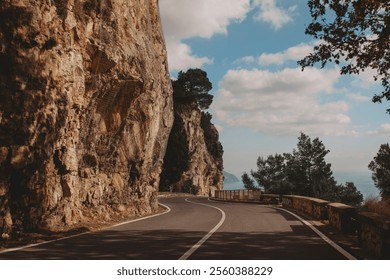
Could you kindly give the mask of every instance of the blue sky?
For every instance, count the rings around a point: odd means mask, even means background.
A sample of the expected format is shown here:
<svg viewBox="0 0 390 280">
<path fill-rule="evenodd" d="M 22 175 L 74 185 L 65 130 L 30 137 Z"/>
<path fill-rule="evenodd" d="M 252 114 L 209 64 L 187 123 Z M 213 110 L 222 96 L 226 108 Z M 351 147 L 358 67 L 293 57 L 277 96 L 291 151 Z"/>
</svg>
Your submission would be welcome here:
<svg viewBox="0 0 390 280">
<path fill-rule="evenodd" d="M 326 69 L 308 68 L 302 72 L 296 62 L 310 52 L 316 43 L 312 38 L 304 34 L 305 27 L 311 22 L 306 0 L 160 0 L 160 9 L 167 48 L 171 76 L 175 77 L 180 69 L 184 71 L 190 68 L 201 68 L 206 71 L 213 86 L 214 101 L 210 109 L 213 116 L 213 121 L 220 133 L 220 140 L 225 149 L 224 162 L 225 170 L 240 176 L 242 172 L 254 169 L 257 157 L 276 153 L 291 152 L 296 145 L 300 131 L 313 138 L 319 137 L 330 151 L 326 159 L 331 163 L 334 172 L 356 171 L 369 173 L 367 166 L 376 154 L 381 144 L 387 143 L 390 132 L 390 115 L 385 113 L 390 103 L 376 104 L 371 102 L 372 95 L 381 91 L 381 86 L 372 79 L 373 72 L 368 70 L 361 75 L 349 76 L 340 76 L 338 67 L 330 64 Z"/>
</svg>

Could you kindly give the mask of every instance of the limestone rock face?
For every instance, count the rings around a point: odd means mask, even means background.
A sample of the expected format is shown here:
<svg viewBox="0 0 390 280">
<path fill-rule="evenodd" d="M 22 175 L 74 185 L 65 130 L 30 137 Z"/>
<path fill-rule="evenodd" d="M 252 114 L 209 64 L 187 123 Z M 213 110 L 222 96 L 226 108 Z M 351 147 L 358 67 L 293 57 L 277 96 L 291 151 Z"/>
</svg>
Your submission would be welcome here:
<svg viewBox="0 0 390 280">
<path fill-rule="evenodd" d="M 53 230 L 61 226 L 70 226 L 92 216 L 109 219 L 111 213 L 119 211 L 136 214 L 149 213 L 157 207 L 157 192 L 168 136 L 173 122 L 172 91 L 167 68 L 166 50 L 161 30 L 157 0 L 107 0 L 1 0 L 0 5 L 0 234 L 7 235 L 13 230 L 45 229 Z"/>
<path fill-rule="evenodd" d="M 211 115 L 200 111 L 195 104 L 189 105 L 175 104 L 174 122 L 169 139 L 167 150 L 164 161 L 163 171 L 161 177 L 161 185 L 160 189 L 164 191 L 187 192 L 209 196 L 214 190 L 223 188 L 223 150 L 219 138 L 218 132 L 214 126 L 210 121 Z"/>
</svg>

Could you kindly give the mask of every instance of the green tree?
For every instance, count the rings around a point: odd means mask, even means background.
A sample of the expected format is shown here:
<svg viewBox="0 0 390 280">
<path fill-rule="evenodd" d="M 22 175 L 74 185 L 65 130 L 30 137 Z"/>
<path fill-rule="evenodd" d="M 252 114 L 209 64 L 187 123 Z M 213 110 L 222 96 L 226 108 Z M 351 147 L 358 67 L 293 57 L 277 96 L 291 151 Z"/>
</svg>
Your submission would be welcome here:
<svg viewBox="0 0 390 280">
<path fill-rule="evenodd" d="M 286 166 L 287 180 L 295 186 L 295 191 L 299 193 L 297 194 L 310 196 L 319 197 L 329 188 L 336 184 L 331 169 L 331 164 L 325 161 L 325 157 L 329 152 L 321 141 L 317 137 L 313 140 L 308 136 L 303 133 L 302 132 L 298 140 L 297 148 L 293 150 L 292 154 L 285 154 L 286 162 Z"/>
<path fill-rule="evenodd" d="M 219 169 L 223 171 L 223 147 L 219 140 L 219 135 L 218 131 L 211 121 L 212 117 L 212 115 L 208 112 L 201 112 L 201 126 L 203 130 L 204 134 L 204 138 L 207 149 L 209 153 L 216 161 Z"/>
<path fill-rule="evenodd" d="M 250 177 L 245 171 L 242 176 L 241 176 L 243 184 L 244 184 L 244 188 L 250 190 L 258 190 L 258 187 L 255 186 L 255 183 L 253 179 L 251 178 Z"/>
<path fill-rule="evenodd" d="M 295 157 L 292 153 L 285 153 L 284 156 L 286 161 L 285 166 L 285 172 L 288 183 L 289 182 L 294 186 L 293 191 L 294 194 L 301 195 L 305 195 L 309 193 L 310 193 L 308 184 L 307 184 L 306 180 L 302 180 L 302 178 L 306 178 L 306 174 L 305 169 L 301 167 L 301 163 L 299 162 L 299 158 Z"/>
<path fill-rule="evenodd" d="M 255 171 L 251 170 L 251 174 L 255 179 L 259 186 L 263 188 L 266 193 L 270 186 L 270 175 L 267 169 L 267 160 L 260 156 L 257 160 L 257 170 Z"/>
<path fill-rule="evenodd" d="M 331 165 L 325 161 L 325 156 L 330 152 L 325 147 L 321 140 L 317 138 L 313 140 L 308 136 L 302 132 L 298 138 L 297 148 L 290 153 L 270 155 L 266 158 L 258 157 L 256 171 L 251 170 L 251 174 L 254 180 L 245 172 L 242 177 L 245 188 L 251 189 L 255 188 L 255 180 L 257 185 L 264 188 L 265 192 L 277 194 L 292 194 L 322 198 L 326 200 L 340 202 L 352 205 L 358 205 L 362 202 L 363 196 L 352 182 L 348 182 L 343 185 L 338 185 L 333 176 Z"/>
<path fill-rule="evenodd" d="M 179 71 L 178 76 L 178 80 L 172 81 L 173 91 L 173 95 L 175 102 L 182 103 L 196 103 L 201 110 L 208 109 L 211 104 L 213 100 L 213 96 L 208 93 L 212 89 L 212 85 L 207 76 L 206 72 L 200 69 L 190 69 L 186 72 Z"/>
<path fill-rule="evenodd" d="M 373 97 L 373 102 L 381 102 L 383 99 L 390 100 L 390 55 L 390 1 L 386 0 L 353 0 L 349 1 L 331 0 L 309 0 L 308 3 L 312 21 L 306 28 L 306 34 L 313 36 L 316 39 L 320 40 L 320 44 L 314 47 L 314 52 L 298 62 L 304 68 L 308 66 L 312 66 L 319 62 L 322 68 L 329 62 L 333 62 L 341 65 L 341 74 L 356 74 L 370 68 L 376 70 L 375 79 L 380 79 L 383 87 L 383 92 Z M 390 109 L 386 110 L 390 113 Z"/>
<path fill-rule="evenodd" d="M 175 116 L 172 128 L 169 137 L 165 154 L 164 159 L 163 169 L 160 175 L 160 191 L 170 191 L 172 185 L 180 181 L 182 175 L 189 167 L 190 160 L 189 145 L 189 141 L 188 137 L 183 128 L 185 123 L 183 119 L 179 114 L 175 113 Z"/>
<path fill-rule="evenodd" d="M 357 189 L 353 182 L 347 182 L 343 185 L 339 185 L 338 188 L 338 200 L 342 203 L 354 206 L 358 206 L 362 203 L 363 199 L 363 196 L 361 192 L 357 190 Z"/>
<path fill-rule="evenodd" d="M 285 160 L 283 156 L 284 155 L 277 154 L 273 155 L 269 155 L 265 160 L 262 156 L 257 159 L 257 170 L 255 171 L 251 170 L 251 174 L 255 179 L 259 185 L 263 187 L 265 192 L 271 192 L 276 190 L 280 190 L 281 184 L 286 179 L 284 167 L 285 165 Z"/>
<path fill-rule="evenodd" d="M 370 163 L 368 167 L 372 172 L 372 178 L 376 186 L 380 191 L 381 196 L 384 198 L 390 199 L 390 148 L 388 143 L 386 144 L 382 144 L 377 154 L 374 158 Z"/>
</svg>

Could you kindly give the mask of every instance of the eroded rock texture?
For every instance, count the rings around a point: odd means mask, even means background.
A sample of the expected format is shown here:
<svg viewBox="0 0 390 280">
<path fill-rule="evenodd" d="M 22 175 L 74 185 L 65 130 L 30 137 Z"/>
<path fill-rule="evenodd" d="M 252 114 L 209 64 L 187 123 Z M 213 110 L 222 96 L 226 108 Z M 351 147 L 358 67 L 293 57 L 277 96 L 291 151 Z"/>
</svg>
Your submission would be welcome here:
<svg viewBox="0 0 390 280">
<path fill-rule="evenodd" d="M 142 214 L 149 213 L 158 206 L 156 193 L 168 136 L 173 121 L 172 104 L 172 92 L 166 64 L 166 51 L 161 31 L 157 0 L 1 0 L 0 8 L 0 236 L 15 230 L 44 229 L 54 230 L 65 225 L 69 226 L 92 216 L 108 220 L 113 211 L 127 213 Z"/>
<path fill-rule="evenodd" d="M 211 115 L 200 111 L 196 104 L 180 104 L 175 104 L 174 122 L 169 139 L 168 146 L 164 161 L 163 170 L 161 177 L 161 185 L 160 189 L 164 191 L 186 192 L 195 193 L 201 195 L 210 195 L 214 190 L 223 188 L 223 149 L 219 139 L 219 135 L 217 130 L 211 122 Z"/>
</svg>

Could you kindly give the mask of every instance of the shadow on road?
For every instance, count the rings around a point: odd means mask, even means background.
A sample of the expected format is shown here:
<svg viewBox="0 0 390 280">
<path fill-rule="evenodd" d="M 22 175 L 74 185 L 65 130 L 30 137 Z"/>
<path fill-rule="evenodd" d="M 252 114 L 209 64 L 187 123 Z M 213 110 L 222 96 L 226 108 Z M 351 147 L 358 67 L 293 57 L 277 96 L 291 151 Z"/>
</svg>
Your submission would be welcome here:
<svg viewBox="0 0 390 280">
<path fill-rule="evenodd" d="M 136 231 L 120 231 L 113 230 L 109 231 L 99 232 L 29 248 L 23 250 L 0 254 L 0 259 L 70 259 L 78 260 L 113 259 L 160 260 L 178 259 L 199 240 L 204 236 L 205 232 L 174 231 L 170 230 Z M 337 259 L 337 255 L 315 235 L 308 236 L 306 230 L 303 226 L 293 226 L 293 231 L 289 233 L 284 232 L 278 233 L 235 233 L 224 232 L 216 233 L 194 253 L 191 259 L 288 259 L 294 260 L 311 259 Z"/>
<path fill-rule="evenodd" d="M 292 226 L 293 231 L 289 233 L 284 232 L 274 233 L 248 233 L 244 234 L 230 233 L 218 233 L 214 236 L 191 257 L 191 259 L 220 259 L 227 260 L 232 259 L 253 260 L 257 259 L 272 260 L 310 260 L 345 259 L 332 248 L 324 243 L 318 236 L 312 235 L 308 236 L 307 233 L 300 235 L 299 231 L 307 231 L 301 226 Z"/>
</svg>

